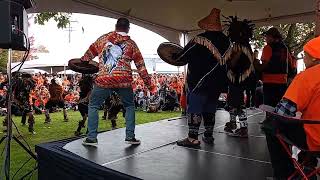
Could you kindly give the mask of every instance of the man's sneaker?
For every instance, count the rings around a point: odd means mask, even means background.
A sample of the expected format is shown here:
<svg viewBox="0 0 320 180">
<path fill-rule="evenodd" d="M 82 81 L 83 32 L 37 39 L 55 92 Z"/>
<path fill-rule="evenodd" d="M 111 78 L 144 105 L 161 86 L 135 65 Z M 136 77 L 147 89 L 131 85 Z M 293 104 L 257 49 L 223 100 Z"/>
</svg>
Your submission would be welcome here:
<svg viewBox="0 0 320 180">
<path fill-rule="evenodd" d="M 235 130 L 231 133 L 227 133 L 227 135 L 235 137 L 247 138 L 248 136 L 248 129 L 246 128 L 240 128 Z"/>
<path fill-rule="evenodd" d="M 98 144 L 98 140 L 96 139 L 90 140 L 92 139 L 86 138 L 85 138 L 82 143 L 83 145 L 88 146 L 97 146 Z"/>
<path fill-rule="evenodd" d="M 203 134 L 202 138 L 203 142 L 205 142 L 207 144 L 214 144 L 214 139 L 211 135 L 210 137 L 205 137 Z"/>
<path fill-rule="evenodd" d="M 225 124 L 224 131 L 227 133 L 233 133 L 234 130 L 237 129 L 237 125 L 236 122 L 228 122 Z"/>
<path fill-rule="evenodd" d="M 141 141 L 135 138 L 130 138 L 132 139 L 126 138 L 125 141 L 127 144 L 138 145 L 142 144 L 141 143 Z"/>
</svg>

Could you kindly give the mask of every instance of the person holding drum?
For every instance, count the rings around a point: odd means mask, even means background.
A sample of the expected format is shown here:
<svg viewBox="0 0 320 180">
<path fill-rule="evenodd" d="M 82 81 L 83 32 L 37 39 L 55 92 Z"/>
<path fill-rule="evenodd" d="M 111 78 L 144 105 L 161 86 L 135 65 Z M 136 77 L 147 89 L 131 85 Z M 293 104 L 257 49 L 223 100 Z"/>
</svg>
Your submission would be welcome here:
<svg viewBox="0 0 320 180">
<path fill-rule="evenodd" d="M 130 24 L 129 20 L 125 18 L 119 18 L 115 26 L 115 31 L 103 35 L 94 42 L 80 59 L 85 64 L 89 64 L 97 55 L 99 58 L 99 71 L 95 79 L 89 102 L 88 119 L 88 136 L 83 140 L 83 145 L 87 145 L 94 146 L 98 144 L 97 133 L 99 116 L 98 115 L 98 110 L 106 98 L 110 96 L 114 90 L 120 97 L 126 111 L 125 117 L 126 123 L 126 134 L 125 143 L 139 145 L 141 141 L 135 138 L 135 110 L 132 83 L 133 79 L 132 75 L 131 62 L 133 61 L 137 68 L 139 74 L 143 80 L 146 87 L 150 89 L 151 83 L 151 79 L 148 74 L 143 58 L 137 45 L 128 35 Z"/>
<path fill-rule="evenodd" d="M 206 144 L 214 144 L 213 131 L 215 123 L 215 115 L 218 98 L 223 89 L 227 84 L 226 67 L 223 61 L 223 56 L 230 46 L 229 38 L 223 34 L 220 19 L 220 10 L 214 8 L 209 15 L 198 22 L 199 27 L 206 31 L 198 35 L 186 45 L 182 52 L 178 53 L 176 56 L 177 61 L 183 61 L 188 63 L 187 84 L 188 88 L 187 95 L 187 116 L 189 129 L 188 137 L 177 141 L 177 145 L 189 147 L 199 147 L 200 143 L 198 139 L 199 129 L 202 120 L 204 121 L 205 131 L 202 139 Z"/>
<path fill-rule="evenodd" d="M 205 131 L 201 140 L 207 144 L 214 144 L 213 131 L 215 123 L 215 114 L 219 96 L 228 85 L 229 83 L 234 84 L 238 84 L 247 79 L 252 72 L 253 68 L 251 57 L 252 55 L 251 51 L 247 48 L 234 43 L 230 44 L 232 38 L 228 37 L 222 32 L 222 28 L 220 20 L 220 9 L 213 8 L 210 14 L 198 22 L 198 26 L 205 31 L 195 37 L 183 48 L 172 43 L 161 43 L 158 49 L 158 53 L 161 59 L 172 65 L 180 66 L 188 64 L 188 72 L 186 77 L 187 95 L 187 117 L 189 129 L 188 137 L 177 141 L 177 145 L 196 148 L 200 146 L 200 142 L 198 139 L 200 125 L 202 120 L 204 121 Z"/>
</svg>

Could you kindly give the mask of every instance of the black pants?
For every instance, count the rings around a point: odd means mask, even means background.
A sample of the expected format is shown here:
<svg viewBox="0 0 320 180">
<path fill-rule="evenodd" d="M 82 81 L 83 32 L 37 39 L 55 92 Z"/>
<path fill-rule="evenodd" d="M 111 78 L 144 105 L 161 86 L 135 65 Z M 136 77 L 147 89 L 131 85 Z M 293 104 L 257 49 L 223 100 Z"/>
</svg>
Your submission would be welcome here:
<svg viewBox="0 0 320 180">
<path fill-rule="evenodd" d="M 292 124 L 277 122 L 277 124 L 272 124 L 270 120 L 267 119 L 264 123 L 267 143 L 268 148 L 273 169 L 274 177 L 281 178 L 288 178 L 295 170 L 294 166 L 288 155 L 276 137 L 274 133 L 274 129 L 279 129 L 282 134 L 286 137 L 294 144 L 298 147 L 304 149 L 308 149 L 306 139 L 306 135 L 304 130 L 303 125 Z M 316 158 L 311 157 L 311 163 L 308 167 L 317 167 L 317 162 Z"/>
<path fill-rule="evenodd" d="M 112 105 L 108 110 L 108 119 L 113 120 L 117 119 L 117 116 L 120 111 L 123 110 L 124 113 L 122 114 L 125 115 L 125 109 L 122 104 L 118 104 L 120 105 Z"/>
<path fill-rule="evenodd" d="M 262 87 L 258 87 L 256 88 L 255 99 L 255 107 L 257 107 L 257 109 L 260 105 L 264 104 L 263 99 L 263 89 Z"/>
<path fill-rule="evenodd" d="M 254 85 L 252 85 L 247 88 L 246 89 L 246 97 L 247 95 L 246 103 L 246 107 L 254 107 L 255 105 L 256 99 L 255 101 L 256 95 L 256 86 Z"/>
<path fill-rule="evenodd" d="M 264 104 L 274 107 L 277 105 L 284 95 L 286 91 L 287 87 L 287 85 L 285 84 L 267 84 L 267 83 L 263 85 L 264 100 Z"/>
<path fill-rule="evenodd" d="M 88 114 L 88 104 L 86 103 L 79 103 L 78 105 L 78 109 L 82 117 L 83 117 Z"/>
<path fill-rule="evenodd" d="M 212 137 L 213 133 L 213 129 L 215 124 L 215 113 L 205 113 L 197 114 L 191 113 L 187 115 L 189 128 L 189 132 L 188 136 L 191 138 L 196 139 L 198 139 L 198 134 L 202 119 L 204 120 L 204 125 L 206 130 L 204 134 L 205 137 Z"/>
<path fill-rule="evenodd" d="M 49 100 L 46 105 L 45 108 L 48 109 L 52 109 L 53 107 L 57 107 L 65 109 L 66 107 L 65 106 L 65 102 L 62 100 L 57 101 Z"/>
<path fill-rule="evenodd" d="M 227 102 L 229 107 L 230 106 L 232 108 L 239 108 L 244 105 L 244 91 L 243 87 L 239 86 L 237 86 L 230 84 L 229 87 L 228 93 L 228 97 Z"/>
</svg>

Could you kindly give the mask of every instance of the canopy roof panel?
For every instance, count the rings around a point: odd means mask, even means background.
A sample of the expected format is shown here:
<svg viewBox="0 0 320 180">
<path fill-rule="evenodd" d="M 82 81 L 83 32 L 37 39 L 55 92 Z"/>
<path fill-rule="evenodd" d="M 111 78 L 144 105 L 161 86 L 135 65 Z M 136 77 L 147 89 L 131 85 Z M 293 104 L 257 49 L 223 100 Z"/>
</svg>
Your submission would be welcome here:
<svg viewBox="0 0 320 180">
<path fill-rule="evenodd" d="M 286 23 L 297 22 L 315 21 L 315 14 L 316 0 L 228 0 L 203 0 L 199 1 L 187 0 L 158 0 L 154 1 L 146 0 L 62 0 L 35 0 L 36 6 L 30 11 L 35 12 L 53 11 L 51 12 L 67 12 L 82 13 L 106 16 L 116 18 L 123 16 L 127 16 L 133 23 L 151 30 L 171 40 L 178 41 L 177 33 L 194 31 L 198 30 L 197 24 L 198 20 L 209 14 L 210 10 L 214 7 L 221 9 L 224 16 L 232 16 L 236 15 L 240 17 L 252 20 L 258 25 Z"/>
</svg>

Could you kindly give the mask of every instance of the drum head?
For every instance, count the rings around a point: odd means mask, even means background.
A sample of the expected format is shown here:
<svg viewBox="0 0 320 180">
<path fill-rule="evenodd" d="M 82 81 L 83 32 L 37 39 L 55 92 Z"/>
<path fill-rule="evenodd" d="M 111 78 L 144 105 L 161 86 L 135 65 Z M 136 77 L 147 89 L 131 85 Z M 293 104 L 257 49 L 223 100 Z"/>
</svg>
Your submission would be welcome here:
<svg viewBox="0 0 320 180">
<path fill-rule="evenodd" d="M 158 48 L 157 51 L 158 54 L 161 59 L 169 64 L 176 66 L 183 66 L 187 64 L 186 62 L 177 61 L 173 56 L 181 52 L 184 49 L 179 45 L 174 43 L 168 42 L 164 42 L 166 43 L 161 43 Z"/>
<path fill-rule="evenodd" d="M 79 59 L 71 59 L 70 61 L 69 59 L 68 65 L 69 69 L 70 69 L 76 72 L 84 74 L 94 74 L 98 72 L 99 71 L 99 67 L 97 62 L 93 61 L 91 61 L 87 63 L 83 62 Z"/>
</svg>

